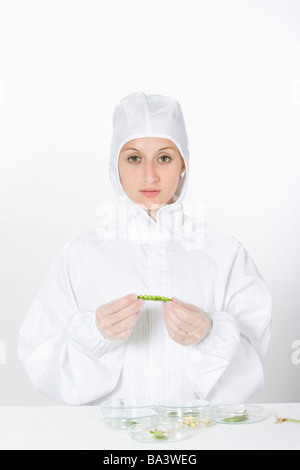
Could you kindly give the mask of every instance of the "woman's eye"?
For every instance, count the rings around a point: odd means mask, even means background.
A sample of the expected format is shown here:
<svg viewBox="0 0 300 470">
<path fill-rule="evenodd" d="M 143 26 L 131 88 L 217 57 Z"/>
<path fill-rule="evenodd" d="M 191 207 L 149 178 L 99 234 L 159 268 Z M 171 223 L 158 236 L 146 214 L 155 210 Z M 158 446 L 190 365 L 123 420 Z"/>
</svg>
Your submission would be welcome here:
<svg viewBox="0 0 300 470">
<path fill-rule="evenodd" d="M 130 162 L 135 163 L 138 161 L 139 157 L 135 156 L 130 156 L 128 159 Z"/>
<path fill-rule="evenodd" d="M 128 161 L 132 163 L 136 163 L 140 161 L 140 157 L 136 156 L 130 156 L 129 158 L 128 156 Z M 168 155 L 164 155 L 160 157 L 159 157 L 158 161 L 159 160 L 164 163 L 165 163 L 171 160 L 171 157 L 167 156 Z"/>
<path fill-rule="evenodd" d="M 162 159 L 163 162 L 167 162 L 171 160 L 171 158 L 170 157 L 165 155 L 166 156 L 162 156 L 158 158 Z"/>
</svg>

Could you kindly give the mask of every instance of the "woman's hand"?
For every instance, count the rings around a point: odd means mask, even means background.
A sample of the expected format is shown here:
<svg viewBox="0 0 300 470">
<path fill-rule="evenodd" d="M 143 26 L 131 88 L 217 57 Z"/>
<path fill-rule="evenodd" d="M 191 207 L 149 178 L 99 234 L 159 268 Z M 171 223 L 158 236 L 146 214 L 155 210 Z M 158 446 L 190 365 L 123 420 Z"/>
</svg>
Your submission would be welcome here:
<svg viewBox="0 0 300 470">
<path fill-rule="evenodd" d="M 175 341 L 184 346 L 195 344 L 205 339 L 210 333 L 212 326 L 212 320 L 208 314 L 194 305 L 183 302 L 176 298 L 172 298 L 172 300 L 163 304 L 163 314 L 167 330 L 170 337 Z"/>
<path fill-rule="evenodd" d="M 115 342 L 116 341 L 121 341 L 127 339 L 130 335 L 140 315 L 140 309 L 144 306 L 145 300 L 137 299 L 137 295 L 133 294 L 129 294 L 126 296 L 102 305 L 96 310 L 96 323 L 100 332 L 105 338 Z"/>
</svg>

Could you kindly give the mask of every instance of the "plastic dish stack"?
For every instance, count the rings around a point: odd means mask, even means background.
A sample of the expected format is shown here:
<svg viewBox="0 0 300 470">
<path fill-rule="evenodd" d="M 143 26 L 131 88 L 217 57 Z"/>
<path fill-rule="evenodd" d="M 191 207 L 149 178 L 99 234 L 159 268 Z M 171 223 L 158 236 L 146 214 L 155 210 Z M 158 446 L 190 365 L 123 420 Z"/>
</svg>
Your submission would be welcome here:
<svg viewBox="0 0 300 470">
<path fill-rule="evenodd" d="M 206 402 L 198 400 L 161 402 L 155 405 L 144 401 L 134 400 L 117 399 L 102 403 L 100 407 L 100 415 L 102 424 L 107 427 L 117 430 L 127 430 L 130 434 L 131 438 L 142 442 L 151 443 L 162 443 L 178 441 L 188 438 L 194 434 L 196 430 L 207 428 L 218 423 L 225 424 L 246 424 L 255 423 L 263 419 L 263 408 L 253 405 L 233 405 L 211 406 Z"/>
<path fill-rule="evenodd" d="M 104 402 L 100 407 L 101 420 L 104 426 L 118 430 L 130 430 L 133 426 L 138 424 L 147 427 L 151 427 L 157 423 L 157 413 L 151 403 L 135 400 L 129 400 L 118 399 L 110 401 Z"/>
</svg>

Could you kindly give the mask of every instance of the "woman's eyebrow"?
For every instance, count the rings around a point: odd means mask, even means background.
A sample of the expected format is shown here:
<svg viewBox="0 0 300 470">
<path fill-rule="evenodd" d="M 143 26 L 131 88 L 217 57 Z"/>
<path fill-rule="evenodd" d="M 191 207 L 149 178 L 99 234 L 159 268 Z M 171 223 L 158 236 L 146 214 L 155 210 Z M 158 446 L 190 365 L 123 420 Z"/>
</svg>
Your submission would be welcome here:
<svg viewBox="0 0 300 470">
<path fill-rule="evenodd" d="M 158 152 L 169 149 L 171 150 L 175 150 L 171 147 L 165 147 L 160 149 L 159 148 Z M 126 148 L 124 149 L 125 151 L 132 150 L 138 152 L 140 152 L 140 150 L 133 148 Z"/>
</svg>

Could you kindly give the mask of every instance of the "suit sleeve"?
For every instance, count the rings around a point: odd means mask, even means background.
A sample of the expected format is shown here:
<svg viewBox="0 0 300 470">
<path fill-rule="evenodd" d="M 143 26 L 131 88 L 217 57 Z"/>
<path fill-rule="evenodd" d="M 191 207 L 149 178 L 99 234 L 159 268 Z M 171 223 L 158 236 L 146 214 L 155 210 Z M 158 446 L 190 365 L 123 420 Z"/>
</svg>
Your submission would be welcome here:
<svg viewBox="0 0 300 470">
<path fill-rule="evenodd" d="M 42 285 L 27 314 L 19 332 L 18 355 L 27 375 L 35 388 L 43 393 L 56 402 L 74 405 L 85 404 L 101 397 L 108 393 L 115 387 L 121 372 L 126 342 L 114 343 L 104 338 L 99 331 L 96 324 L 95 311 L 79 310 L 76 298 L 75 287 L 79 274 L 80 267 L 76 268 L 71 260 L 71 251 L 68 245 L 53 262 L 44 279 Z"/>
<path fill-rule="evenodd" d="M 187 348 L 187 361 L 189 378 L 197 395 L 213 403 L 242 403 L 247 401 L 256 393 L 262 389 L 264 383 L 263 362 L 267 352 L 271 337 L 271 308 L 272 304 L 270 294 L 253 261 L 242 246 L 239 243 L 225 282 L 223 309 L 211 313 L 213 325 L 210 335 L 202 342 Z"/>
</svg>

